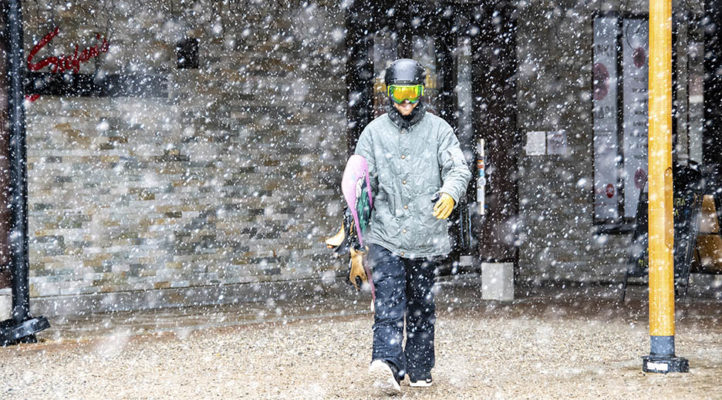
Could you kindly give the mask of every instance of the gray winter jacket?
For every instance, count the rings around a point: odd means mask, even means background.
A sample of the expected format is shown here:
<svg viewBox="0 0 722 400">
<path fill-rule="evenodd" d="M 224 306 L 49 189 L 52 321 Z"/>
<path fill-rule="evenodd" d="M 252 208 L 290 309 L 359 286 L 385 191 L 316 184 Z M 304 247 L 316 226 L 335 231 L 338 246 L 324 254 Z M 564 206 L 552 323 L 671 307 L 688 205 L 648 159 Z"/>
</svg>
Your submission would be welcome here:
<svg viewBox="0 0 722 400">
<path fill-rule="evenodd" d="M 447 224 L 447 220 L 439 220 L 433 216 L 434 196 L 442 192 L 449 194 L 457 204 L 465 193 L 471 174 L 452 128 L 442 119 L 427 111 L 421 120 L 407 129 L 401 129 L 386 113 L 367 125 L 360 137 L 354 153 L 367 158 L 371 180 L 374 206 L 369 231 L 364 238 L 364 244 L 371 243 L 377 244 L 402 257 L 413 258 L 447 255 L 451 250 Z"/>
</svg>

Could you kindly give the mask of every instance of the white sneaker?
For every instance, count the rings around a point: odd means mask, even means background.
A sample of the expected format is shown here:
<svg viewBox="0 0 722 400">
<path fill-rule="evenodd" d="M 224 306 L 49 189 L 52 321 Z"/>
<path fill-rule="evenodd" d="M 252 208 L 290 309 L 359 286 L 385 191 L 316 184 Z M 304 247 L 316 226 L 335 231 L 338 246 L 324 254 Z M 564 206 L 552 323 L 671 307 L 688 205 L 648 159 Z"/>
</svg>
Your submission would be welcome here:
<svg viewBox="0 0 722 400">
<path fill-rule="evenodd" d="M 432 386 L 433 381 L 430 375 L 430 373 L 428 376 L 422 379 L 414 380 L 410 378 L 410 382 L 409 385 L 413 387 L 428 387 Z"/>
<path fill-rule="evenodd" d="M 369 367 L 369 374 L 374 389 L 386 395 L 395 395 L 401 393 L 401 388 L 395 374 L 389 364 L 381 360 L 373 360 Z"/>
</svg>

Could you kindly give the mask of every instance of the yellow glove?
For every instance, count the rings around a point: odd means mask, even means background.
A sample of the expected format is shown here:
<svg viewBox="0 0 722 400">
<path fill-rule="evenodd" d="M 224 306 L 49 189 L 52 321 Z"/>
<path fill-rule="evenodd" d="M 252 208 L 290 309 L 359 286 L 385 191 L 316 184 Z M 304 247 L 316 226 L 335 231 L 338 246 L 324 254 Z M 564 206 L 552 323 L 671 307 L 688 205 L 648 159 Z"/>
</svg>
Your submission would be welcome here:
<svg viewBox="0 0 722 400">
<path fill-rule="evenodd" d="M 350 260 L 349 279 L 356 289 L 360 290 L 362 284 L 367 282 L 367 276 L 365 270 L 363 266 L 363 259 L 365 255 L 365 252 L 361 250 L 357 251 L 351 246 L 350 252 L 351 256 Z"/>
<path fill-rule="evenodd" d="M 450 215 L 453 210 L 455 203 L 453 199 L 449 194 L 445 193 L 441 193 L 441 197 L 436 203 L 433 210 L 433 215 L 438 219 L 447 219 Z"/>
</svg>

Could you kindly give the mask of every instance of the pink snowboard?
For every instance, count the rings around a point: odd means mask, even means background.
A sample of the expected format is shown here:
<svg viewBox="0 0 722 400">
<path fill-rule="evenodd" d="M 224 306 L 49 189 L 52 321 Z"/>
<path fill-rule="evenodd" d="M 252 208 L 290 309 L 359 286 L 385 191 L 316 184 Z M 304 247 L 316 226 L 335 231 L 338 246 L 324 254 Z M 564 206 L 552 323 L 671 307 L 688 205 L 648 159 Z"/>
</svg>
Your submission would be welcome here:
<svg viewBox="0 0 722 400">
<path fill-rule="evenodd" d="M 363 202 L 360 201 L 363 193 L 364 185 L 368 196 L 368 210 L 372 209 L 373 203 L 368 166 L 366 159 L 359 155 L 352 155 L 349 159 L 345 168 L 342 180 L 342 191 L 347 204 L 353 218 L 355 227 L 360 245 L 363 246 L 362 230 L 359 220 L 359 208 Z M 374 311 L 375 293 L 375 286 L 373 282 L 372 273 L 369 268 L 367 262 L 364 260 L 363 264 L 372 295 L 371 310 Z"/>
<path fill-rule="evenodd" d="M 353 217 L 356 230 L 359 239 L 359 243 L 363 246 L 363 240 L 357 207 L 358 201 L 361 196 L 364 182 L 365 181 L 369 204 L 372 208 L 373 204 L 368 166 L 366 159 L 359 155 L 352 155 L 347 162 L 342 179 L 342 191 L 348 207 Z"/>
</svg>

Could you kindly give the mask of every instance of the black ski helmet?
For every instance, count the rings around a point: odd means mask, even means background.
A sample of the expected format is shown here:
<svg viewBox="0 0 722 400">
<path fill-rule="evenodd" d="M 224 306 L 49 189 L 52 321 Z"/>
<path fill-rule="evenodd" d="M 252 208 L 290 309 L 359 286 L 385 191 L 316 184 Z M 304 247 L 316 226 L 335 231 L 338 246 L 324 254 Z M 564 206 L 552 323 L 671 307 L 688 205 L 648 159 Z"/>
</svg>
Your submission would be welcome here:
<svg viewBox="0 0 722 400">
<path fill-rule="evenodd" d="M 413 59 L 398 59 L 391 64 L 386 70 L 384 80 L 386 85 L 398 84 L 411 85 L 425 84 L 426 72 L 423 66 Z"/>
</svg>

